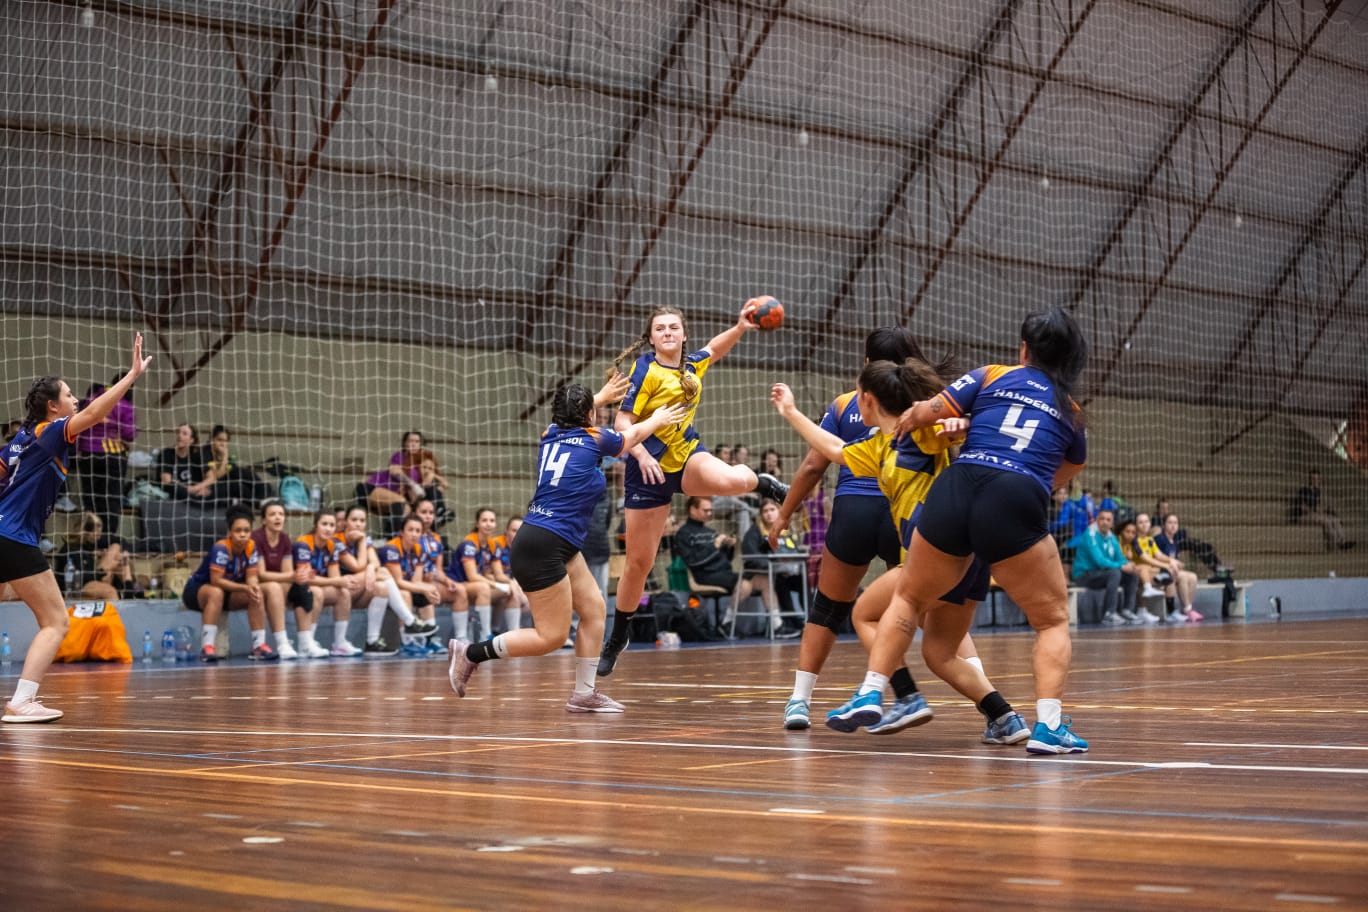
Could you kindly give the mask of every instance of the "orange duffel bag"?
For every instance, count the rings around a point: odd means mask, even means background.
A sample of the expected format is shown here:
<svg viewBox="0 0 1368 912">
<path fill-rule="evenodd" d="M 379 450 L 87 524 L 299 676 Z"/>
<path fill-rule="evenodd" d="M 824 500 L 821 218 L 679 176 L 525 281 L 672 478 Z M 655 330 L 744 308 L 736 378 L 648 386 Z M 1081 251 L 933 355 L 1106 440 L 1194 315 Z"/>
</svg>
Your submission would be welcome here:
<svg viewBox="0 0 1368 912">
<path fill-rule="evenodd" d="M 114 603 L 99 601 L 87 601 L 69 604 L 70 628 L 63 640 L 55 657 L 56 662 L 105 661 L 132 663 L 132 656 L 123 622 Z"/>
</svg>

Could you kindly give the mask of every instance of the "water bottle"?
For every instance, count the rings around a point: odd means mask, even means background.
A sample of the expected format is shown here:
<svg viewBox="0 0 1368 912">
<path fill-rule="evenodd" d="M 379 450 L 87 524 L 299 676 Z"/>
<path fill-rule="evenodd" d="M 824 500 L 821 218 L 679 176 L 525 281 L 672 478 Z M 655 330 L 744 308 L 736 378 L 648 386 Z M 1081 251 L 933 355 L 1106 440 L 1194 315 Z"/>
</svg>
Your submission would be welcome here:
<svg viewBox="0 0 1368 912">
<path fill-rule="evenodd" d="M 69 594 L 74 591 L 76 572 L 76 567 L 71 557 L 68 557 L 65 564 L 64 575 L 64 593 Z"/>
<path fill-rule="evenodd" d="M 171 629 L 165 629 L 162 639 L 162 660 L 166 663 L 174 663 L 176 660 L 176 645 L 174 633 Z"/>
<path fill-rule="evenodd" d="M 177 657 L 179 662 L 189 662 L 193 660 L 193 634 L 189 627 L 183 625 L 178 627 L 175 633 L 177 650 Z"/>
<path fill-rule="evenodd" d="M 6 672 L 10 669 L 12 662 L 12 651 L 9 633 L 5 632 L 0 635 L 0 665 Z"/>
<path fill-rule="evenodd" d="M 320 485 L 316 483 L 310 488 L 310 502 L 311 508 L 315 511 L 319 510 L 321 505 L 322 493 Z"/>
<path fill-rule="evenodd" d="M 153 642 L 150 630 L 146 630 L 142 640 L 142 663 L 151 663 L 153 650 Z"/>
</svg>

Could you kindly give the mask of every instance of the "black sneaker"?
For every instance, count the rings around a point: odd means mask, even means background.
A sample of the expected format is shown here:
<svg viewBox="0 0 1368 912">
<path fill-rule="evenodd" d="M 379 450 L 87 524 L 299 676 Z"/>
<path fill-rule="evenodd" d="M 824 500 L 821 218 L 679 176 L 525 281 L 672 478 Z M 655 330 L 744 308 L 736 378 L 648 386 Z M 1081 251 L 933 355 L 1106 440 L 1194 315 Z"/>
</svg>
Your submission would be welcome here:
<svg viewBox="0 0 1368 912">
<path fill-rule="evenodd" d="M 425 620 L 415 617 L 414 621 L 403 628 L 403 632 L 411 636 L 428 636 L 437 632 L 438 626 L 435 620 Z"/>
<path fill-rule="evenodd" d="M 393 656 L 399 651 L 392 647 L 385 641 L 383 637 L 380 637 L 375 640 L 367 642 L 364 647 L 363 654 L 367 657 L 374 657 Z"/>
<path fill-rule="evenodd" d="M 606 677 L 612 674 L 617 660 L 621 654 L 626 649 L 630 642 L 630 638 L 617 644 L 611 640 L 605 645 L 598 664 L 596 674 L 601 677 Z"/>
<path fill-rule="evenodd" d="M 757 477 L 757 485 L 755 491 L 763 498 L 769 499 L 782 504 L 788 494 L 790 487 L 771 474 L 765 473 L 759 473 Z"/>
</svg>

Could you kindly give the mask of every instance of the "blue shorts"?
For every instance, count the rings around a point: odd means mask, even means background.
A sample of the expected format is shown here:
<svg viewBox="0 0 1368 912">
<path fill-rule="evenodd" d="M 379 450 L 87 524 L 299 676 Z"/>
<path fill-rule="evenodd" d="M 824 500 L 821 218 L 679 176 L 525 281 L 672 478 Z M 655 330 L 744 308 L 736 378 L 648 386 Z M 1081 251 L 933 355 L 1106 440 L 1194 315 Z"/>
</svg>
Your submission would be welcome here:
<svg viewBox="0 0 1368 912">
<path fill-rule="evenodd" d="M 643 480 L 637 459 L 629 454 L 625 457 L 624 490 L 624 509 L 650 509 L 671 503 L 674 495 L 682 492 L 683 469 L 665 473 L 665 481 L 660 484 L 648 484 Z M 706 451 L 701 444 L 689 455 Z"/>
<path fill-rule="evenodd" d="M 948 593 L 942 596 L 940 600 L 951 604 L 962 605 L 967 601 L 982 602 L 987 595 L 991 582 L 991 566 L 976 557 L 958 584 Z"/>
<path fill-rule="evenodd" d="M 884 497 L 847 494 L 834 497 L 824 543 L 825 549 L 842 562 L 854 566 L 869 565 L 877 556 L 891 569 L 901 564 L 901 549 L 897 531 L 890 512 L 888 502 Z"/>
</svg>

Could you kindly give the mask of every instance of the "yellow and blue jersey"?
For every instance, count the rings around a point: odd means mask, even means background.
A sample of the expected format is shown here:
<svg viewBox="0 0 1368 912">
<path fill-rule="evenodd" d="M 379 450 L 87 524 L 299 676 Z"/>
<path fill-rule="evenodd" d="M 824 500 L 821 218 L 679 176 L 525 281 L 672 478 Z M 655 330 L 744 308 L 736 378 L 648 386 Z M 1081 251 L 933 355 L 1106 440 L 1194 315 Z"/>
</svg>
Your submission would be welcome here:
<svg viewBox="0 0 1368 912">
<path fill-rule="evenodd" d="M 949 464 L 950 439 L 936 436 L 934 428 L 924 428 L 896 438 L 875 430 L 863 439 L 847 444 L 843 449 L 846 465 L 854 475 L 876 479 L 880 490 L 889 502 L 891 515 L 898 530 L 902 553 L 904 558 L 926 495 L 937 474 Z"/>
<path fill-rule="evenodd" d="M 335 536 L 318 542 L 312 532 L 299 537 L 294 544 L 293 555 L 296 567 L 310 565 L 318 576 L 327 576 L 330 567 L 338 562 L 340 554 L 346 548 Z"/>
<path fill-rule="evenodd" d="M 987 365 L 965 374 L 937 396 L 953 416 L 969 416 L 971 424 L 958 458 L 962 461 L 1023 474 L 1036 479 L 1048 492 L 1053 488 L 1055 474 L 1063 461 L 1082 466 L 1086 457 L 1086 436 L 1084 430 L 1056 408 L 1053 382 L 1044 372 L 1030 366 Z"/>
<path fill-rule="evenodd" d="M 659 462 L 661 470 L 668 473 L 681 471 L 690 456 L 699 446 L 699 435 L 693 427 L 693 419 L 701 397 L 701 385 L 698 393 L 691 401 L 685 398 L 680 381 L 680 370 L 660 365 L 652 351 L 639 356 L 630 375 L 630 386 L 620 409 L 643 419 L 648 417 L 658 409 L 677 403 L 685 403 L 688 411 L 678 423 L 661 428 L 643 442 L 648 452 Z M 711 355 L 707 348 L 685 356 L 681 369 L 702 380 L 711 363 Z"/>
<path fill-rule="evenodd" d="M 836 398 L 828 407 L 820 423 L 820 427 L 840 438 L 846 444 L 862 440 L 870 435 L 871 431 L 864 423 L 858 404 L 858 391 L 850 391 Z M 856 475 L 846 466 L 840 466 L 834 496 L 851 495 L 884 497 L 876 477 Z"/>
<path fill-rule="evenodd" d="M 212 581 L 214 570 L 218 570 L 225 580 L 236 583 L 245 583 L 247 579 L 247 571 L 258 566 L 259 560 L 254 543 L 249 539 L 241 551 L 234 551 L 230 540 L 224 539 L 214 543 L 206 553 L 200 565 L 188 580 L 186 590 L 198 588 Z"/>
<path fill-rule="evenodd" d="M 609 428 L 563 428 L 552 425 L 543 433 L 539 449 L 537 487 L 525 513 L 524 524 L 538 527 L 556 534 L 577 548 L 582 548 L 594 509 L 606 488 L 606 481 L 600 465 L 602 457 L 614 456 L 622 451 L 624 440 L 621 434 Z"/>
<path fill-rule="evenodd" d="M 31 438 L 14 454 L 6 453 L 8 483 L 0 493 L 0 537 L 36 547 L 45 524 L 66 482 L 70 460 L 74 454 L 76 437 L 70 431 L 69 418 L 62 418 L 55 421 L 39 423 L 33 429 Z"/>
</svg>

